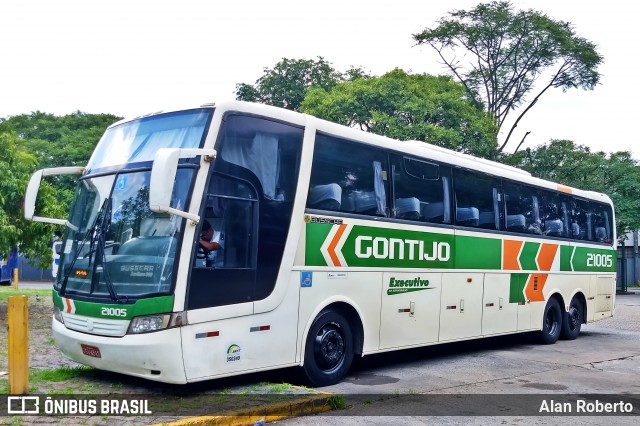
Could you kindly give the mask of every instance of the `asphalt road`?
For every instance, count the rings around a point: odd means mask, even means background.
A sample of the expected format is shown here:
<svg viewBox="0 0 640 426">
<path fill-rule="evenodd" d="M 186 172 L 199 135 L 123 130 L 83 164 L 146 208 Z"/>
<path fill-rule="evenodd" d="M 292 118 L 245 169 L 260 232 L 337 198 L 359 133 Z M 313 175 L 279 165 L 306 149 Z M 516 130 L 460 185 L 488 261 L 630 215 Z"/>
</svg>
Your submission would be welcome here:
<svg viewBox="0 0 640 426">
<path fill-rule="evenodd" d="M 291 419 L 279 422 L 284 425 L 359 425 L 490 424 L 538 425 L 545 424 L 579 424 L 618 425 L 637 424 L 640 411 L 640 293 L 617 296 L 615 317 L 584 326 L 580 337 L 573 341 L 560 341 L 552 345 L 539 345 L 527 335 L 495 338 L 397 352 L 363 358 L 342 383 L 320 389 L 344 395 L 348 408 L 323 415 Z M 616 415 L 576 417 L 578 408 L 589 410 L 593 402 L 588 395 L 605 401 L 630 403 L 635 413 L 633 417 Z M 552 401 L 568 402 L 561 408 L 571 413 L 544 412 L 543 399 L 548 408 Z"/>
</svg>

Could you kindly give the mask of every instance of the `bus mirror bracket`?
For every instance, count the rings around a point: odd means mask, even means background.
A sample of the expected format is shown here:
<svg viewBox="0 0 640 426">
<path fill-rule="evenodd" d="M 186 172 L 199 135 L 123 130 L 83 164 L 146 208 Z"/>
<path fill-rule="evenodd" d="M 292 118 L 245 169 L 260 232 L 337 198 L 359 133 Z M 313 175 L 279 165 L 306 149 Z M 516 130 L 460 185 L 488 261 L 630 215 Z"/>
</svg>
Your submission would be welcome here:
<svg viewBox="0 0 640 426">
<path fill-rule="evenodd" d="M 63 219 L 50 218 L 38 216 L 35 216 L 35 207 L 38 193 L 43 177 L 49 176 L 83 174 L 86 168 L 83 167 L 59 167 L 53 168 L 41 169 L 35 172 L 31 177 L 26 190 L 24 204 L 24 216 L 26 220 L 38 222 L 50 223 L 58 225 L 64 225 L 73 227 L 67 220 Z"/>
<path fill-rule="evenodd" d="M 186 212 L 182 210 L 170 207 L 171 200 L 179 159 L 196 155 L 201 155 L 203 161 L 210 162 L 214 160 L 217 152 L 213 149 L 196 149 L 160 148 L 156 154 L 152 168 L 149 189 L 149 204 L 150 210 L 156 213 L 168 213 L 191 220 L 197 224 L 200 219 L 199 215 Z"/>
</svg>

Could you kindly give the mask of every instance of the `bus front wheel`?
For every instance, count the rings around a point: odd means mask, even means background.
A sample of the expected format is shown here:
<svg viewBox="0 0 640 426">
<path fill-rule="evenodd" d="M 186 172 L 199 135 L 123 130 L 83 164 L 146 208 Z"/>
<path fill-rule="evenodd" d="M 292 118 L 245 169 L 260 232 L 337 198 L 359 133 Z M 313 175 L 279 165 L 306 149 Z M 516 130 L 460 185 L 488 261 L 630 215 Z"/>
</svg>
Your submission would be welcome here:
<svg viewBox="0 0 640 426">
<path fill-rule="evenodd" d="M 574 297 L 571 301 L 568 312 L 564 313 L 561 332 L 561 338 L 565 340 L 573 340 L 577 338 L 581 330 L 581 325 L 583 321 L 583 305 L 581 301 Z"/>
<path fill-rule="evenodd" d="M 544 310 L 542 329 L 539 333 L 539 338 L 542 344 L 552 344 L 556 342 L 560 335 L 562 327 L 562 311 L 558 302 L 555 298 L 550 298 L 547 303 Z"/>
<path fill-rule="evenodd" d="M 350 324 L 341 313 L 331 310 L 324 310 L 316 318 L 307 336 L 303 369 L 307 380 L 314 386 L 327 386 L 337 383 L 345 377 L 351 365 L 353 357 L 353 337 Z"/>
</svg>

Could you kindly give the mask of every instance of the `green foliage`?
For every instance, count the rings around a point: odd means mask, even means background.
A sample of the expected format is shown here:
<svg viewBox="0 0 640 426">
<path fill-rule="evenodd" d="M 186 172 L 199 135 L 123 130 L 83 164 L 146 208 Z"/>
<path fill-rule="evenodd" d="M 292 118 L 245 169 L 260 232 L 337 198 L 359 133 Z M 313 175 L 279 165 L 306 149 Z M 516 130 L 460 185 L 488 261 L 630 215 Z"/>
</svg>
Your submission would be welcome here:
<svg viewBox="0 0 640 426">
<path fill-rule="evenodd" d="M 468 98 L 462 85 L 453 81 L 449 77 L 424 75 L 411 75 L 398 68 L 380 77 L 362 77 L 355 80 L 338 83 L 329 91 L 319 88 L 310 89 L 301 107 L 302 111 L 334 122 L 402 140 L 417 140 L 424 141 L 458 151 L 470 153 L 484 157 L 492 157 L 496 150 L 495 128 L 491 119 Z"/>
<path fill-rule="evenodd" d="M 236 84 L 236 98 L 239 100 L 262 103 L 292 110 L 299 111 L 300 105 L 304 99 L 308 90 L 313 87 L 329 90 L 339 82 L 346 80 L 353 80 L 367 75 L 361 68 L 352 68 L 342 75 L 321 57 L 317 60 L 291 59 L 284 58 L 275 65 L 273 69 L 265 68 L 262 76 L 252 85 L 245 83 Z"/>
<path fill-rule="evenodd" d="M 636 229 L 640 229 L 640 167 L 637 161 L 632 158 L 630 152 L 620 152 L 607 154 L 603 152 L 592 152 L 587 146 L 577 145 L 573 141 L 562 140 L 553 140 L 548 144 L 511 155 L 505 155 L 503 159 L 506 163 L 522 168 L 530 172 L 535 176 L 578 188 L 605 193 L 613 200 L 616 211 L 616 224 L 618 236 L 624 237 L 625 232 Z"/>
<path fill-rule="evenodd" d="M 428 28 L 412 36 L 417 43 L 428 45 L 436 50 L 452 75 L 462 83 L 473 98 L 484 103 L 489 113 L 494 119 L 499 131 L 511 111 L 525 104 L 526 97 L 534 88 L 539 91 L 527 104 L 512 126 L 500 150 L 504 149 L 519 121 L 549 88 L 559 88 L 563 90 L 574 88 L 593 89 L 601 79 L 596 67 L 604 61 L 594 44 L 576 34 L 571 24 L 567 22 L 554 20 L 541 12 L 530 10 L 516 12 L 509 1 L 495 1 L 490 3 L 481 3 L 469 11 L 459 10 L 450 12 L 448 19 L 443 18 L 435 28 Z M 541 76 L 551 76 L 547 82 L 535 85 Z M 469 58 L 466 63 L 461 58 Z"/>
<path fill-rule="evenodd" d="M 36 169 L 41 168 L 80 165 L 86 164 L 95 146 L 107 126 L 119 118 L 109 114 L 89 114 L 78 112 L 61 117 L 39 112 L 0 119 L 0 170 L 4 171 L 0 184 L 0 253 L 5 257 L 12 246 L 18 245 L 21 251 L 32 263 L 42 267 L 50 266 L 51 260 L 50 240 L 57 227 L 49 224 L 25 221 L 22 209 L 25 190 L 30 176 Z M 40 216 L 59 218 L 66 217 L 75 186 L 74 179 L 67 176 L 43 181 L 41 185 L 35 212 Z"/>
<path fill-rule="evenodd" d="M 21 148 L 26 152 L 34 154 L 38 160 L 39 168 L 66 166 L 81 166 L 86 164 L 92 152 L 107 126 L 119 120 L 119 117 L 109 114 L 89 114 L 78 111 L 61 117 L 41 112 L 34 112 L 11 117 L 0 121 L 0 132 L 13 132 L 21 140 Z"/>
</svg>

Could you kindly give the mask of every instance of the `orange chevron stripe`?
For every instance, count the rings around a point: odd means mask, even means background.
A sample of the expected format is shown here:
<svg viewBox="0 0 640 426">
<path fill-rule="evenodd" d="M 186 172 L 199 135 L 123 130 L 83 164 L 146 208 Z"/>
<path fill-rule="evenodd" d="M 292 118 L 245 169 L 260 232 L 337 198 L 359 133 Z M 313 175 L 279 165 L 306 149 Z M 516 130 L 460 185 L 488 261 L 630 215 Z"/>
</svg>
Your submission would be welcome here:
<svg viewBox="0 0 640 426">
<path fill-rule="evenodd" d="M 543 289 L 549 274 L 531 274 L 525 287 L 525 295 L 528 301 L 544 301 Z"/>
<path fill-rule="evenodd" d="M 342 266 L 336 253 L 335 254 L 335 249 L 347 226 L 346 224 L 339 225 L 338 230 L 335 235 L 328 247 L 327 251 L 335 266 Z"/>
<path fill-rule="evenodd" d="M 521 270 L 518 260 L 519 255 L 521 248 L 524 243 L 523 241 L 507 240 L 503 240 L 503 268 L 506 270 Z"/>
<path fill-rule="evenodd" d="M 542 244 L 537 257 L 537 261 L 539 269 L 543 271 L 550 271 L 555 257 L 559 246 L 556 244 Z"/>
<path fill-rule="evenodd" d="M 72 307 L 70 299 L 66 298 L 64 300 L 67 307 L 67 313 L 71 313 L 72 309 Z"/>
</svg>

